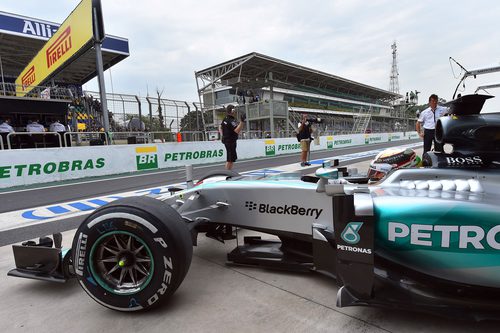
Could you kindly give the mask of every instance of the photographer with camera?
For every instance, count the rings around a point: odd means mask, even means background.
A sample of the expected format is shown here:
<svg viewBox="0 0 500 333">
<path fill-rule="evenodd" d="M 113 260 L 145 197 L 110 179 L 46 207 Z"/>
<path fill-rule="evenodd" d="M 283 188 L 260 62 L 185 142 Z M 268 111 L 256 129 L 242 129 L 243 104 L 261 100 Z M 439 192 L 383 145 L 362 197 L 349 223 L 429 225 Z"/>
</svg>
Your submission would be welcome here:
<svg viewBox="0 0 500 333">
<path fill-rule="evenodd" d="M 226 148 L 226 162 L 225 167 L 227 170 L 231 170 L 235 161 L 237 160 L 237 153 L 236 151 L 238 135 L 241 131 L 243 127 L 244 123 L 246 119 L 246 115 L 243 113 L 240 118 L 241 122 L 239 124 L 234 116 L 235 114 L 235 107 L 232 105 L 228 105 L 226 109 L 226 116 L 223 120 L 220 126 L 219 130 L 222 136 L 222 142 Z"/>
<path fill-rule="evenodd" d="M 300 141 L 301 149 L 301 161 L 300 165 L 303 167 L 312 165 L 308 161 L 308 156 L 310 153 L 310 147 L 312 139 L 312 135 L 313 129 L 311 125 L 313 121 L 316 122 L 320 122 L 315 119 L 308 119 L 306 114 L 303 113 L 302 120 L 299 124 L 299 132 L 297 137 Z"/>
</svg>

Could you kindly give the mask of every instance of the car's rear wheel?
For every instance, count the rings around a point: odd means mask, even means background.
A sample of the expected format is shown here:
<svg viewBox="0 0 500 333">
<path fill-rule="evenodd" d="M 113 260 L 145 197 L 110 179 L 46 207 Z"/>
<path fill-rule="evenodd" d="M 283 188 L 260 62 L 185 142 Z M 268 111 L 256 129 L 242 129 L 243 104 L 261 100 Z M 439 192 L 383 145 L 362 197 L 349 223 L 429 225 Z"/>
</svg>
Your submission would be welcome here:
<svg viewBox="0 0 500 333">
<path fill-rule="evenodd" d="M 182 218 L 174 209 L 158 200 L 147 197 L 135 197 L 118 200 L 97 210 L 86 219 L 78 229 L 73 242 L 73 261 L 76 275 L 82 287 L 96 302 L 113 309 L 123 311 L 136 311 L 158 306 L 169 298 L 182 282 L 189 268 L 192 256 L 192 243 L 190 234 Z"/>
</svg>

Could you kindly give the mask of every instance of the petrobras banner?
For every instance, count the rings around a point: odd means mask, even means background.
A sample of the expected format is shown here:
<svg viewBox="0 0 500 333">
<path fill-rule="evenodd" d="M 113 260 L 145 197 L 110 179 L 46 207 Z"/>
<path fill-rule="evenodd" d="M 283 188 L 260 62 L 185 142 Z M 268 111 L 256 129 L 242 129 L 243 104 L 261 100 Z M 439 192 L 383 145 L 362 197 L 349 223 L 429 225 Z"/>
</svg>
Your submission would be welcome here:
<svg viewBox="0 0 500 333">
<path fill-rule="evenodd" d="M 39 85 L 49 77 L 54 74 L 65 64 L 81 50 L 91 46 L 90 42 L 93 38 L 92 15 L 92 0 L 82 0 L 72 13 L 68 17 L 21 73 L 16 80 L 16 95 L 22 97 L 29 93 L 33 86 Z"/>
<path fill-rule="evenodd" d="M 37 149 L 7 150 L 0 151 L 0 188 L 61 181 L 90 177 L 164 169 L 188 165 L 198 165 L 214 163 L 224 163 L 226 159 L 226 148 L 220 141 L 208 141 L 206 142 L 193 142 L 128 145 L 76 147 Z M 300 143 L 294 138 L 279 138 L 273 139 L 237 140 L 237 152 L 239 160 L 297 153 L 301 151 Z M 311 144 L 311 151 L 327 150 L 376 143 L 388 142 L 390 136 L 392 140 L 406 139 L 408 134 L 400 133 L 382 134 L 325 136 L 317 138 Z"/>
<path fill-rule="evenodd" d="M 25 185 L 60 181 L 128 172 L 131 168 L 128 166 L 136 163 L 130 153 L 129 155 L 130 148 L 126 146 L 114 146 L 109 148 L 104 146 L 98 146 L 94 147 L 55 148 L 37 149 L 8 150 L 0 151 L 0 188 Z"/>
</svg>

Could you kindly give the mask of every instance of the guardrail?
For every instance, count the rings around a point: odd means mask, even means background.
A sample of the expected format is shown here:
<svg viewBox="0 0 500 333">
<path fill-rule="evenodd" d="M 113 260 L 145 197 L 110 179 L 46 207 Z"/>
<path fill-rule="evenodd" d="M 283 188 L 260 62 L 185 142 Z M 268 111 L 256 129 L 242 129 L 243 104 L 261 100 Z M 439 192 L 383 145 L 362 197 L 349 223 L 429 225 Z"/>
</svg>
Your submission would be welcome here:
<svg viewBox="0 0 500 333">
<path fill-rule="evenodd" d="M 41 146 L 42 148 L 55 147 L 62 147 L 62 142 L 60 133 L 56 132 L 18 132 L 9 133 L 6 137 L 7 145 L 7 149 L 24 148 L 38 148 Z M 2 143 L 2 149 L 6 148 Z"/>
<path fill-rule="evenodd" d="M 116 145 L 96 147 L 69 147 L 59 151 L 52 149 L 39 149 L 34 154 L 32 150 L 5 150 L 0 153 L 0 188 L 55 182 L 88 177 L 94 177 L 171 168 L 189 165 L 216 163 L 223 164 L 226 159 L 224 145 L 219 141 L 204 141 L 200 142 L 181 142 L 151 143 L 146 146 L 136 145 Z M 330 150 L 335 156 L 335 149 L 353 146 L 377 144 L 385 142 L 410 140 L 419 138 L 416 132 L 396 133 L 366 134 L 327 136 L 318 137 L 311 146 L 311 151 Z M 242 160 L 296 153 L 300 153 L 300 145 L 295 138 L 273 138 L 271 139 L 244 140 L 238 141 L 238 158 Z"/>
<path fill-rule="evenodd" d="M 49 132 L 31 133 L 25 132 L 3 133 L 0 142 L 0 150 L 31 148 L 67 147 L 78 146 L 113 145 L 142 144 L 166 143 L 179 142 L 189 142 L 216 141 L 220 140 L 220 133 L 216 130 L 206 132 L 196 131 L 184 131 L 176 133 L 168 131 L 162 132 L 110 132 L 107 134 L 103 132 Z M 275 131 L 274 137 L 271 137 L 271 132 L 262 130 L 251 130 L 240 133 L 240 140 L 263 139 L 273 139 L 294 137 L 292 132 L 284 130 Z M 323 130 L 319 127 L 313 134 L 314 137 L 320 136 L 341 135 L 346 135 L 351 134 L 351 130 Z"/>
</svg>

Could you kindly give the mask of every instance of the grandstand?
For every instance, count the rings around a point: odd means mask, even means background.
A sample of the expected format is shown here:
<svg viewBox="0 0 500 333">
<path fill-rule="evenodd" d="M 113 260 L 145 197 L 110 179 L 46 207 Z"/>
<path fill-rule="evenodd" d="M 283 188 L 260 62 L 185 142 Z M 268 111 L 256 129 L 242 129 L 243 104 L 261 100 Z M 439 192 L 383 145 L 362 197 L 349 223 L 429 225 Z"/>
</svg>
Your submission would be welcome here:
<svg viewBox="0 0 500 333">
<path fill-rule="evenodd" d="M 395 109 L 392 102 L 402 97 L 401 95 L 254 52 L 195 72 L 199 102 L 189 102 L 164 98 L 159 91 L 155 96 L 143 97 L 129 94 L 107 93 L 106 100 L 109 113 L 111 143 L 129 143 L 215 140 L 219 138 L 218 127 L 224 115 L 223 108 L 228 104 L 238 104 L 237 111 L 247 113 L 247 122 L 242 138 L 292 137 L 295 131 L 302 112 L 321 117 L 324 121 L 317 127 L 320 135 L 399 131 L 412 130 L 415 124 Z M 17 132 L 23 132 L 27 122 L 36 116 L 47 128 L 50 121 L 57 119 L 71 128 L 59 141 L 65 145 L 101 143 L 104 119 L 99 92 L 82 91 L 82 85 L 96 76 L 96 58 L 93 49 L 84 52 L 47 80 L 44 86 L 33 87 L 27 96 L 16 96 L 16 78 L 47 41 L 57 30 L 60 24 L 8 13 L 0 12 L 0 66 L 2 74 L 0 88 L 0 118 L 11 118 Z M 108 69 L 129 56 L 128 39 L 107 35 L 102 44 L 103 68 Z M 3 142 L 0 149 L 5 149 L 11 146 Z"/>
<path fill-rule="evenodd" d="M 300 118 L 298 113 L 304 113 L 322 117 L 325 121 L 318 127 L 323 135 L 403 130 L 411 128 L 411 124 L 403 116 L 396 113 L 391 102 L 401 98 L 401 95 L 309 68 L 253 52 L 199 71 L 195 73 L 200 101 L 206 111 L 212 112 L 215 122 L 207 126 L 216 126 L 223 116 L 222 108 L 228 104 L 239 104 L 238 111 L 247 113 L 249 125 L 248 131 L 253 133 L 252 137 L 269 134 L 273 137 L 290 136 Z M 275 110 L 283 109 L 283 103 L 285 103 L 286 114 L 277 114 Z M 263 112 L 253 112 L 254 108 Z"/>
<path fill-rule="evenodd" d="M 74 116 L 75 123 L 83 124 L 83 128 L 89 128 L 92 122 L 98 122 L 103 116 L 88 109 L 84 109 L 83 104 L 78 110 L 70 109 L 75 112 L 69 112 L 68 105 L 77 101 L 82 95 L 82 85 L 96 76 L 96 59 L 95 52 L 91 49 L 78 56 L 76 60 L 66 64 L 63 70 L 50 77 L 45 85 L 34 87 L 27 96 L 16 96 L 16 79 L 49 39 L 57 30 L 60 24 L 34 18 L 4 12 L 0 12 L 0 71 L 1 75 L 0 92 L 0 118 L 11 118 L 16 131 L 21 132 L 29 119 L 37 117 L 46 128 L 52 119 L 57 119 L 66 124 L 71 124 Z M 107 69 L 129 56 L 128 40 L 121 37 L 106 35 L 102 47 L 103 68 Z M 74 130 L 82 129 L 82 126 L 75 126 Z"/>
</svg>

